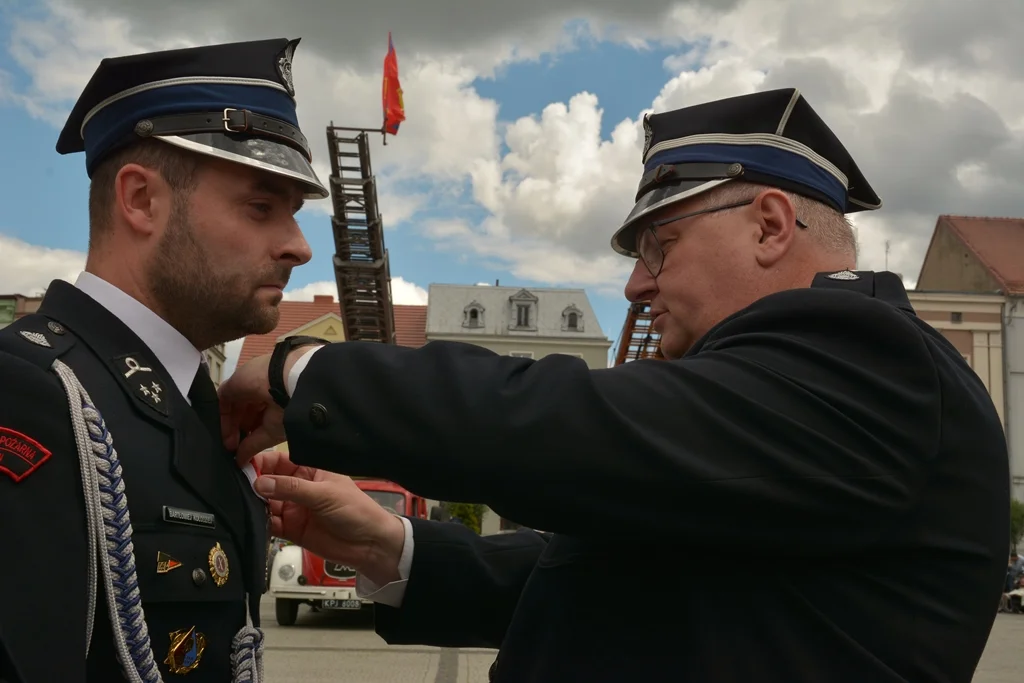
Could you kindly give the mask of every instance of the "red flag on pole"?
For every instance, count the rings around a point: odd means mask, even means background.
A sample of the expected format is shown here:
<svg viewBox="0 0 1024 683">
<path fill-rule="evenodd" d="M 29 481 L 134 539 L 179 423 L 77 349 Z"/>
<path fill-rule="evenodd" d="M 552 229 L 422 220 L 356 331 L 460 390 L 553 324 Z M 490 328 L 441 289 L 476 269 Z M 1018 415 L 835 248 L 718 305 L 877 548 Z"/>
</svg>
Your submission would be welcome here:
<svg viewBox="0 0 1024 683">
<path fill-rule="evenodd" d="M 398 75 L 398 63 L 390 32 L 389 33 L 389 45 L 387 54 L 384 61 L 384 72 L 382 92 L 384 119 L 384 131 L 393 135 L 397 134 L 400 123 L 405 120 L 404 103 Z"/>
</svg>

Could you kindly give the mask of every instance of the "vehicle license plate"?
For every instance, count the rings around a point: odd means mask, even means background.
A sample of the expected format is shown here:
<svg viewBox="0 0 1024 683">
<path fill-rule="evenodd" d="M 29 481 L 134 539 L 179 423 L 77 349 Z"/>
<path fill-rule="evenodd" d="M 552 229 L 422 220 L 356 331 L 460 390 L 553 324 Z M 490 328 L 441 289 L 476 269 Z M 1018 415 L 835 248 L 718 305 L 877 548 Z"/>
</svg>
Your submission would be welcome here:
<svg viewBox="0 0 1024 683">
<path fill-rule="evenodd" d="M 361 609 L 362 604 L 360 600 L 341 600 L 329 599 L 323 601 L 323 609 L 339 609 L 346 610 Z"/>
</svg>

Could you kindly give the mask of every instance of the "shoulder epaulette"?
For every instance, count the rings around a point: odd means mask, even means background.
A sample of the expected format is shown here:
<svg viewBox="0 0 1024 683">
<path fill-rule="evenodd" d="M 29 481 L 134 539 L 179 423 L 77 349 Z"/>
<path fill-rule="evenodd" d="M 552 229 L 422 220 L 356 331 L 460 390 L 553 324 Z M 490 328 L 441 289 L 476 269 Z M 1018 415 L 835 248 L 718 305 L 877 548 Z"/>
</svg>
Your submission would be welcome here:
<svg viewBox="0 0 1024 683">
<path fill-rule="evenodd" d="M 74 345 L 76 338 L 64 325 L 43 315 L 31 314 L 20 319 L 0 330 L 0 350 L 30 362 L 48 370 L 56 359 L 63 355 Z"/>
</svg>

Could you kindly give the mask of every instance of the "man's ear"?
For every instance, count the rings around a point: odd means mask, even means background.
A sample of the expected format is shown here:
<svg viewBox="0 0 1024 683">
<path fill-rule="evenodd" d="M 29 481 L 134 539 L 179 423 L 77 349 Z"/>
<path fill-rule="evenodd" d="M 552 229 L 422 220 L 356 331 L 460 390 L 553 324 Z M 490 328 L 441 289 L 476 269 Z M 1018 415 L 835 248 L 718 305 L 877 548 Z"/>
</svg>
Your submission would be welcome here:
<svg viewBox="0 0 1024 683">
<path fill-rule="evenodd" d="M 767 189 L 757 196 L 751 207 L 759 221 L 758 245 L 756 251 L 756 257 L 761 267 L 771 267 L 781 259 L 793 245 L 797 228 L 795 207 L 785 193 L 776 189 Z"/>
<path fill-rule="evenodd" d="M 159 231 L 170 211 L 172 198 L 170 188 L 159 173 L 153 169 L 138 164 L 130 163 L 122 167 L 115 176 L 114 185 L 115 200 L 113 209 L 116 217 L 138 236 L 151 235 Z"/>
</svg>

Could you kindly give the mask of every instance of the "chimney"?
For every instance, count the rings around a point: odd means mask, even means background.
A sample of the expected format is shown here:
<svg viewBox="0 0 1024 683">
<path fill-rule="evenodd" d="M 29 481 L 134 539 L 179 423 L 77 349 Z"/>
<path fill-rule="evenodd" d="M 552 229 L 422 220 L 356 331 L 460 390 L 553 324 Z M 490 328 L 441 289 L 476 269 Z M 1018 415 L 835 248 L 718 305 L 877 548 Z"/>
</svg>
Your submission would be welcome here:
<svg viewBox="0 0 1024 683">
<path fill-rule="evenodd" d="M 313 302 L 316 303 L 333 303 L 334 299 L 333 295 L 328 294 L 326 295 L 314 295 Z"/>
<path fill-rule="evenodd" d="M 500 286 L 500 280 L 496 279 L 495 284 L 496 287 Z"/>
</svg>

